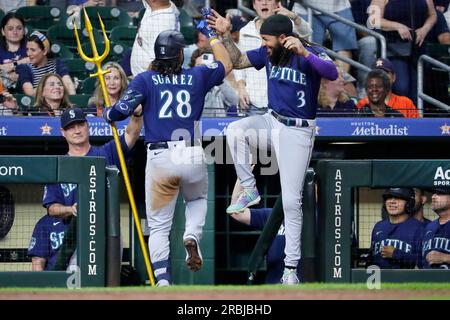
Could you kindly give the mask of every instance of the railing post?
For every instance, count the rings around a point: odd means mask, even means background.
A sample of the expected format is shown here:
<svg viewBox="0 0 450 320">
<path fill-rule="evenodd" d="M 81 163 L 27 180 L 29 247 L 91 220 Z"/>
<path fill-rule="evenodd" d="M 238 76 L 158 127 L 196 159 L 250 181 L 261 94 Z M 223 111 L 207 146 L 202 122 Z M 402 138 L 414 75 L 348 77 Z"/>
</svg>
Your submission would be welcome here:
<svg viewBox="0 0 450 320">
<path fill-rule="evenodd" d="M 417 73 L 418 71 L 417 78 L 417 107 L 420 114 L 423 118 L 423 100 L 421 96 L 423 92 L 423 56 L 420 56 L 419 59 L 418 64 L 418 68 Z"/>
</svg>

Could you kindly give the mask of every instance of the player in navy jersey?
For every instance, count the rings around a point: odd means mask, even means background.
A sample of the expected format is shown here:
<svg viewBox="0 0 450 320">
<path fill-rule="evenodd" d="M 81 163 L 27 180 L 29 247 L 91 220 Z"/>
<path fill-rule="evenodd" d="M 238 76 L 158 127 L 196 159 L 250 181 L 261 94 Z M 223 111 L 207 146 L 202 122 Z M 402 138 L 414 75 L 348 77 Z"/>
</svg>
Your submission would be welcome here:
<svg viewBox="0 0 450 320">
<path fill-rule="evenodd" d="M 420 259 L 420 247 L 422 242 L 423 232 L 423 224 L 411 216 L 413 213 L 415 202 L 415 195 L 413 189 L 407 188 L 389 188 L 383 194 L 383 209 L 387 214 L 387 218 L 377 223 L 372 230 L 371 245 L 371 263 L 383 269 L 414 268 L 419 265 Z"/>
<path fill-rule="evenodd" d="M 282 280 L 283 284 L 299 284 L 296 270 L 301 254 L 300 246 L 302 223 L 301 199 L 304 180 L 311 156 L 315 135 L 316 123 L 317 97 L 322 77 L 332 81 L 338 78 L 338 72 L 334 64 L 321 47 L 313 45 L 293 33 L 293 22 L 284 15 L 274 15 L 265 20 L 261 26 L 260 33 L 263 40 L 263 46 L 257 49 L 241 53 L 232 40 L 230 32 L 231 28 L 230 21 L 213 10 L 207 22 L 223 37 L 224 43 L 231 56 L 234 68 L 241 69 L 254 66 L 258 70 L 265 66 L 268 80 L 268 92 L 269 110 L 267 114 L 251 116 L 232 123 L 227 128 L 226 137 L 239 179 L 244 189 L 238 200 L 227 208 L 227 213 L 232 214 L 259 203 L 260 198 L 251 169 L 249 153 L 249 146 L 264 150 L 273 149 L 277 159 L 282 193 L 286 241 L 285 252 L 285 268 Z"/>
<path fill-rule="evenodd" d="M 415 196 L 415 206 L 413 212 L 413 217 L 424 224 L 424 228 L 428 223 L 432 222 L 430 220 L 424 217 L 424 206 L 427 201 L 427 197 L 425 193 L 424 189 L 418 188 L 414 188 Z"/>
<path fill-rule="evenodd" d="M 429 223 L 425 228 L 422 249 L 422 268 L 439 268 L 450 269 L 450 188 L 441 187 L 432 190 L 433 194 L 431 207 L 433 211 L 435 211 L 439 218 Z"/>
<path fill-rule="evenodd" d="M 199 271 L 203 263 L 200 246 L 207 209 L 207 195 L 208 179 L 204 153 L 199 140 L 201 136 L 198 130 L 198 124 L 203 110 L 205 97 L 211 88 L 221 84 L 225 76 L 233 69 L 228 53 L 203 20 L 196 27 L 209 38 L 216 63 L 198 66 L 188 69 L 182 69 L 185 43 L 183 35 L 177 31 L 165 31 L 159 34 L 155 43 L 155 58 L 149 70 L 136 76 L 121 99 L 103 114 L 107 121 L 117 121 L 128 117 L 139 104 L 143 105 L 145 136 L 147 147 L 146 182 L 146 209 L 148 224 L 150 229 L 149 244 L 150 256 L 158 286 L 166 286 L 172 283 L 170 269 L 170 246 L 169 237 L 178 193 L 181 192 L 186 205 L 186 222 L 183 242 L 186 252 L 186 264 L 192 272 Z"/>
<path fill-rule="evenodd" d="M 52 270 L 55 264 L 58 252 L 63 242 L 65 233 L 69 222 L 68 219 L 64 219 L 48 216 L 50 215 L 45 215 L 36 223 L 28 249 L 28 254 L 32 259 L 32 270 L 37 271 Z"/>
<path fill-rule="evenodd" d="M 76 108 L 70 108 L 65 110 L 61 116 L 61 132 L 66 140 L 69 149 L 66 156 L 91 156 L 104 157 L 108 166 L 116 165 L 120 170 L 120 164 L 116 146 L 113 140 L 101 146 L 91 146 L 89 139 L 89 126 L 84 113 L 82 109 Z M 59 184 L 47 184 L 44 188 L 43 204 L 50 216 L 60 218 L 66 218 L 74 221 L 70 226 L 66 234 L 66 239 L 72 239 L 75 235 L 75 221 L 71 218 L 77 215 L 77 185 L 69 183 L 63 183 Z M 124 135 L 120 137 L 121 146 L 124 154 L 125 159 L 129 159 L 131 155 L 130 151 L 134 146 L 139 137 L 143 122 L 141 115 L 141 107 L 138 107 L 126 128 Z M 55 266 L 59 269 L 65 269 L 65 266 Z M 68 252 L 76 250 L 73 246 Z"/>
</svg>

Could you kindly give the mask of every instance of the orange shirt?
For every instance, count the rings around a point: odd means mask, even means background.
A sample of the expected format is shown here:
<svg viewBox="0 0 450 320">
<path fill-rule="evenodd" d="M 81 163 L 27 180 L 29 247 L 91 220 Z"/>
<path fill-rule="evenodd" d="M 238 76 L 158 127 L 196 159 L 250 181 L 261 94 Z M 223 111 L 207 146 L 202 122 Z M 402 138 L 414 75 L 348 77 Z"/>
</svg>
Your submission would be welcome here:
<svg viewBox="0 0 450 320">
<path fill-rule="evenodd" d="M 418 111 L 412 100 L 405 96 L 399 96 L 391 93 L 391 97 L 387 104 L 390 107 L 400 112 L 407 118 L 421 118 Z M 359 100 L 357 104 L 357 108 L 360 109 L 365 105 L 369 103 L 368 98 L 366 97 L 360 100 Z"/>
</svg>

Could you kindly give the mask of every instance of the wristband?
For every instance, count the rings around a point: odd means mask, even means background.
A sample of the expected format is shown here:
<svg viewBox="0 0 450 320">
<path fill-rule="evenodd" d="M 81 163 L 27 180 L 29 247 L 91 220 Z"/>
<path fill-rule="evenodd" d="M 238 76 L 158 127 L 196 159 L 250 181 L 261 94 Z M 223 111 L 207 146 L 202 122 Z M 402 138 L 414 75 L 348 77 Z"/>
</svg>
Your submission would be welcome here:
<svg viewBox="0 0 450 320">
<path fill-rule="evenodd" d="M 211 46 L 215 45 L 216 43 L 220 43 L 220 40 L 217 38 L 212 38 L 209 42 Z"/>
<path fill-rule="evenodd" d="M 137 114 L 133 113 L 133 116 L 136 117 L 142 117 L 143 115 L 142 111 L 140 114 Z"/>
</svg>

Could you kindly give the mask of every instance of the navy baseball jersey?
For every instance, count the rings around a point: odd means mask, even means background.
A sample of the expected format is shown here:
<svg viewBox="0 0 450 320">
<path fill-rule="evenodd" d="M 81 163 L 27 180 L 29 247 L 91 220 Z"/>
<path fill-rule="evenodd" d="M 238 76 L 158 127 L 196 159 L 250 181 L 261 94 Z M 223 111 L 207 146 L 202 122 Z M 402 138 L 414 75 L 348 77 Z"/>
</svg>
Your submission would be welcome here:
<svg viewBox="0 0 450 320">
<path fill-rule="evenodd" d="M 154 71 L 147 71 L 140 74 L 132 80 L 125 94 L 116 104 L 114 108 L 123 114 L 124 118 L 130 114 L 129 105 L 125 102 L 131 98 L 126 95 L 132 95 L 138 98 L 143 107 L 145 134 L 145 143 L 177 140 L 188 135 L 192 139 L 200 133 L 194 134 L 195 122 L 199 120 L 203 110 L 205 97 L 210 89 L 222 83 L 225 76 L 224 65 L 218 61 L 208 65 L 199 66 L 188 69 L 183 69 L 180 74 L 164 76 Z M 110 118 L 115 121 L 120 120 L 116 118 Z"/>
<path fill-rule="evenodd" d="M 39 220 L 35 226 L 30 242 L 28 250 L 28 255 L 31 257 L 38 257 L 46 259 L 44 270 L 52 270 L 55 264 L 58 252 L 63 242 L 65 233 L 68 225 L 65 223 L 65 219 L 58 218 L 47 215 Z"/>
<path fill-rule="evenodd" d="M 248 51 L 246 53 L 252 65 L 259 70 L 265 67 L 268 79 L 268 100 L 269 108 L 284 116 L 289 117 L 308 119 L 314 119 L 316 116 L 318 94 L 322 77 L 330 78 L 328 80 L 335 80 L 338 76 L 337 70 L 330 58 L 324 52 L 322 48 L 318 47 L 311 48 L 305 47 L 311 54 L 307 58 L 297 55 L 293 55 L 287 65 L 282 67 L 272 65 L 267 54 L 267 47 L 264 46 L 257 49 Z M 318 64 L 310 61 L 317 60 L 317 54 L 324 63 L 330 64 L 328 70 L 320 74 L 312 64 Z"/>
<path fill-rule="evenodd" d="M 284 261 L 285 255 L 284 251 L 285 245 L 285 231 L 284 224 L 282 224 L 279 229 L 277 234 L 267 252 L 266 260 L 267 270 L 266 274 L 265 283 L 272 284 L 279 283 L 284 271 Z M 264 227 L 272 211 L 272 208 L 264 208 L 260 209 L 250 209 L 251 216 L 250 221 L 250 226 L 258 230 L 263 230 Z M 298 267 L 297 273 L 300 278 L 300 270 Z"/>
<path fill-rule="evenodd" d="M 450 221 L 449 221 L 442 225 L 439 223 L 439 219 L 431 222 L 425 228 L 423 241 L 422 248 L 422 268 L 441 268 L 450 269 L 450 264 L 442 264 L 438 265 L 436 264 L 430 265 L 426 259 L 426 255 L 431 251 L 436 251 L 441 252 L 446 254 L 450 254 Z"/>
<path fill-rule="evenodd" d="M 55 203 L 61 204 L 65 206 L 71 206 L 77 202 L 77 184 L 65 183 L 59 184 L 48 184 L 44 186 L 43 206 L 46 208 Z M 101 146 L 92 146 L 86 156 L 104 157 L 107 166 L 114 165 L 120 168 L 120 163 L 116 146 L 114 140 L 111 141 Z M 131 153 L 126 144 L 124 136 L 120 136 L 120 141 L 125 159 L 130 159 Z"/>
<path fill-rule="evenodd" d="M 402 269 L 413 268 L 420 263 L 420 249 L 422 241 L 424 227 L 422 222 L 420 222 L 414 218 L 410 217 L 405 221 L 401 223 L 395 224 L 390 223 L 388 218 L 377 223 L 372 230 L 371 247 L 372 263 L 382 268 Z M 385 246 L 392 246 L 395 248 L 394 253 L 392 258 L 383 258 L 381 255 L 381 249 Z"/>
</svg>

